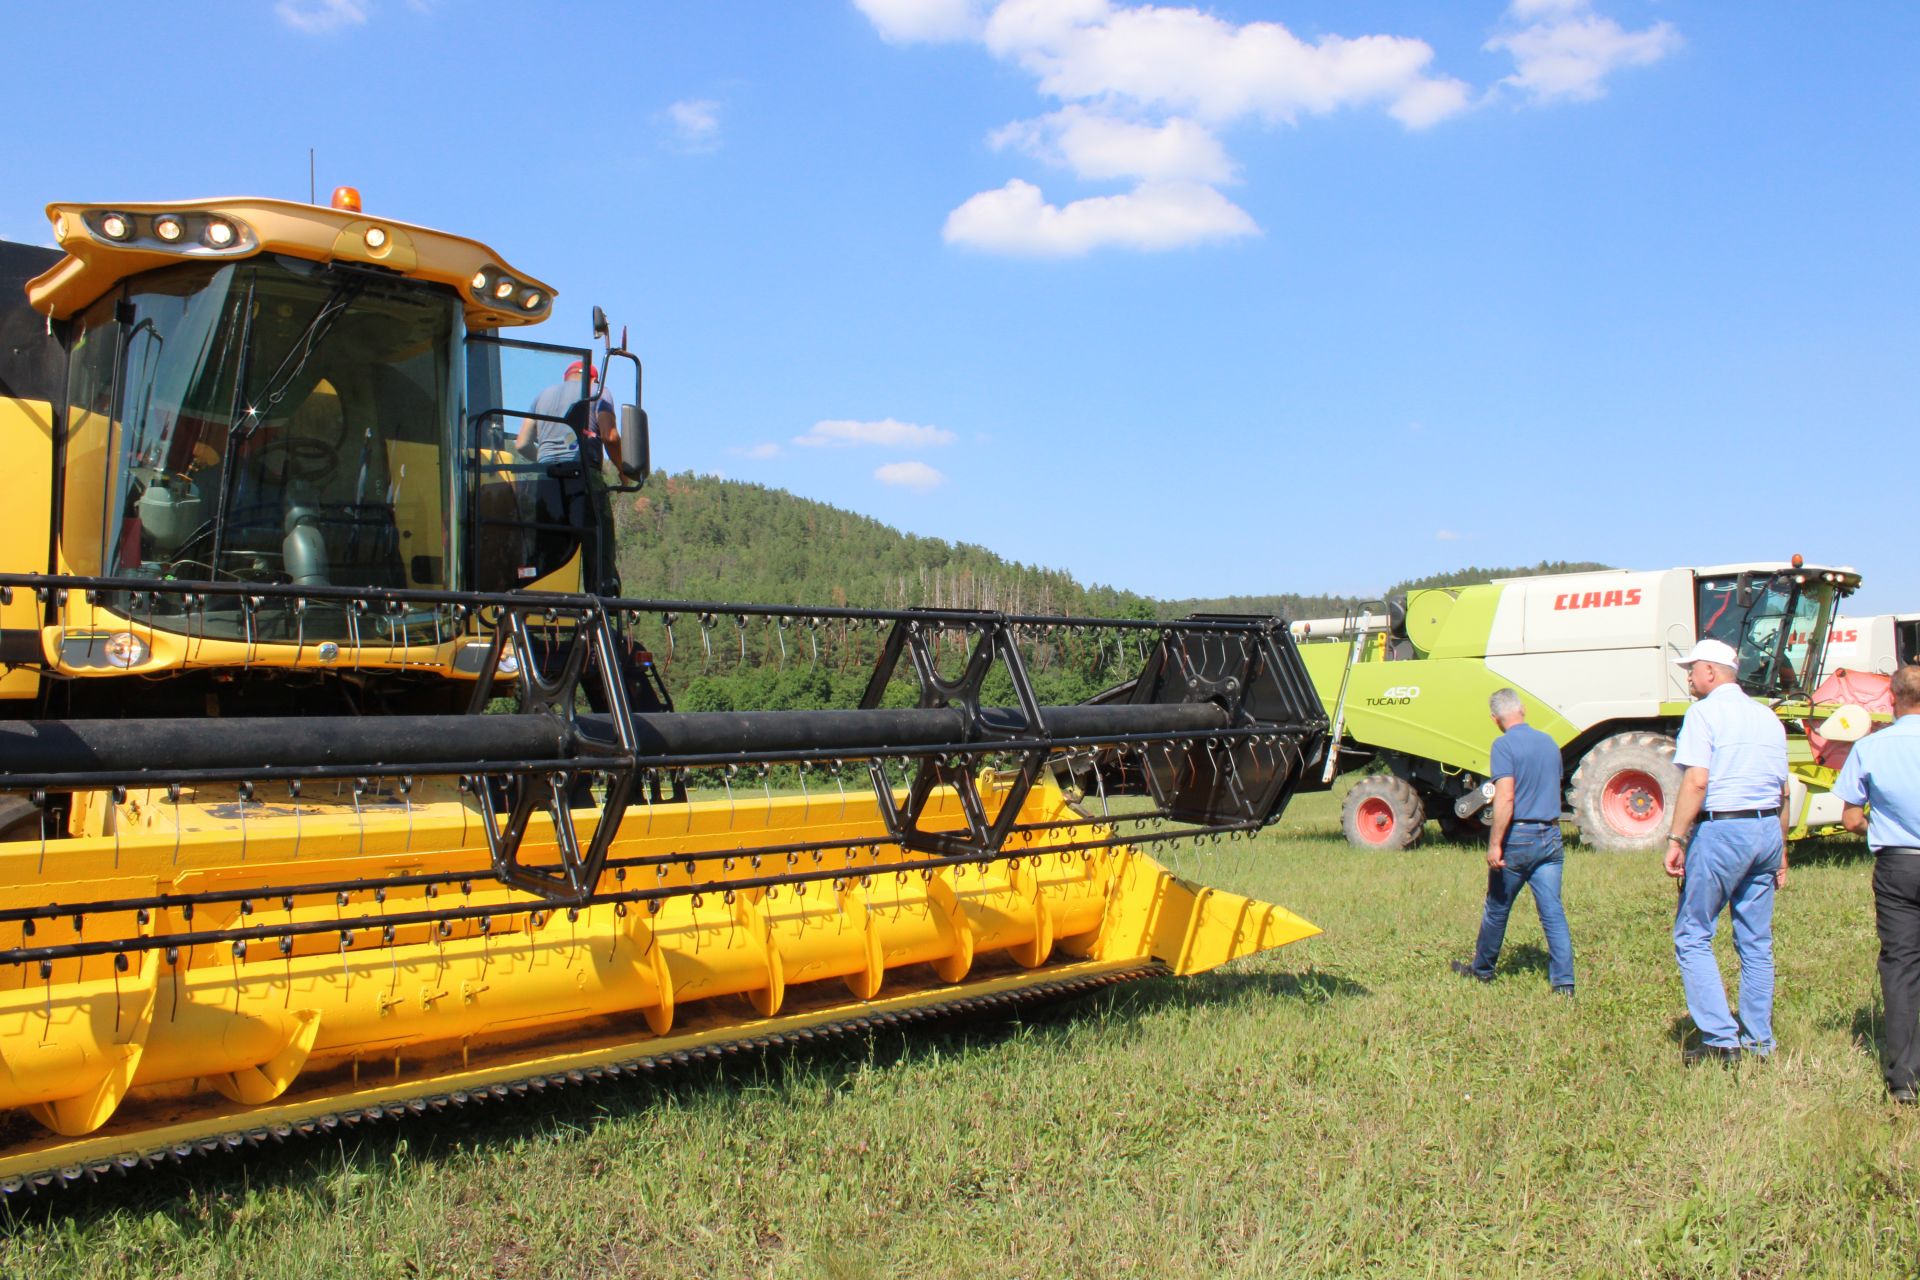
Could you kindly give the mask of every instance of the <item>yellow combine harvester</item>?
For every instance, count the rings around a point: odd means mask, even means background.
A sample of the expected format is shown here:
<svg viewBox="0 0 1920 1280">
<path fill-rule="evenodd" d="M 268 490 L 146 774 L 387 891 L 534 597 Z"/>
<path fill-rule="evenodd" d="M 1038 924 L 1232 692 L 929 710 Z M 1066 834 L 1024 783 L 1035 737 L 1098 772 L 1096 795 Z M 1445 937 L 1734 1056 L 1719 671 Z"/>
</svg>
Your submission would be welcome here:
<svg viewBox="0 0 1920 1280">
<path fill-rule="evenodd" d="M 1191 973 L 1316 932 L 1288 911 L 1175 879 L 1141 851 L 1165 839 L 1251 833 L 1272 820 L 1324 748 L 1326 720 L 1285 630 L 1269 620 L 1202 616 L 1175 623 L 623 599 L 612 566 L 608 489 L 591 463 L 615 417 L 623 492 L 646 478 L 640 365 L 596 315 L 597 351 L 503 337 L 548 315 L 553 291 L 475 241 L 367 215 L 342 194 L 331 208 L 260 199 L 50 207 L 58 251 L 0 243 L 0 436 L 10 473 L 0 520 L 0 1187 L 12 1192 L 108 1170 L 786 1042 L 1076 991 L 1158 972 Z M 674 642 L 675 625 L 711 644 L 857 652 L 873 672 L 860 707 L 823 711 L 676 713 L 640 636 Z M 1026 670 L 1035 651 L 1090 635 L 1142 659 L 1127 703 L 1041 707 Z M 1148 797 L 1114 812 L 1057 784 L 1091 751 L 1126 761 Z M 632 403 L 601 407 L 615 364 L 631 371 Z"/>
</svg>

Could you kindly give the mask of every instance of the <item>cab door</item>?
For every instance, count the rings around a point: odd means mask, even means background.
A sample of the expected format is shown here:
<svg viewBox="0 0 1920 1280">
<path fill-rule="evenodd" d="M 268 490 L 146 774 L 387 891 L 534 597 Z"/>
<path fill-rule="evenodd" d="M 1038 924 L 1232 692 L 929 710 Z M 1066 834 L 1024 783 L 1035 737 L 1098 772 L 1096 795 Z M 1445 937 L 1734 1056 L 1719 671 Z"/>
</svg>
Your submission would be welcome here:
<svg viewBox="0 0 1920 1280">
<path fill-rule="evenodd" d="M 588 408 L 594 393 L 592 353 L 581 348 L 481 335 L 468 337 L 466 438 L 463 442 L 469 517 L 467 581 L 478 591 L 538 590 L 581 591 L 583 553 L 597 528 L 591 508 L 596 496 L 586 481 L 587 466 L 596 465 Z"/>
</svg>

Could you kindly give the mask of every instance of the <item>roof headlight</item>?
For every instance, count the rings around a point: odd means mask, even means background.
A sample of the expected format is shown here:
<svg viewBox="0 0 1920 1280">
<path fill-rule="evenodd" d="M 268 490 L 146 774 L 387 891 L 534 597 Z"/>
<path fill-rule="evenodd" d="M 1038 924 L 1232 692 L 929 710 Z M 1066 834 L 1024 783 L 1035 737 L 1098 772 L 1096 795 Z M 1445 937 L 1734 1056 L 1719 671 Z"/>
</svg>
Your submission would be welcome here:
<svg viewBox="0 0 1920 1280">
<path fill-rule="evenodd" d="M 484 293 L 488 285 L 488 277 L 486 271 L 480 271 L 475 273 L 470 282 L 471 289 L 477 293 Z"/>
<path fill-rule="evenodd" d="M 154 234 L 164 242 L 175 243 L 181 240 L 185 233 L 185 226 L 178 216 L 167 214 L 156 218 L 153 224 Z"/>
<path fill-rule="evenodd" d="M 528 293 L 522 300 L 523 307 L 529 311 L 538 309 L 542 304 L 544 300 L 543 294 L 536 290 Z"/>
<path fill-rule="evenodd" d="M 388 235 L 383 228 L 376 226 L 368 228 L 364 235 L 366 245 L 371 249 L 378 250 L 386 246 L 388 239 Z"/>
<path fill-rule="evenodd" d="M 493 293 L 496 298 L 504 300 L 511 297 L 515 288 L 514 282 L 511 278 L 503 276 L 493 285 Z"/>
<path fill-rule="evenodd" d="M 109 637 L 102 648 L 103 656 L 108 664 L 119 669 L 131 669 L 144 663 L 149 653 L 148 645 L 137 636 L 129 632 L 120 632 Z"/>
<path fill-rule="evenodd" d="M 110 212 L 103 215 L 100 221 L 100 230 L 108 237 L 115 240 L 123 240 L 128 238 L 132 231 L 131 221 L 125 215 L 115 212 Z"/>
<path fill-rule="evenodd" d="M 236 229 L 232 223 L 217 218 L 209 221 L 204 232 L 204 237 L 207 244 L 215 248 L 225 248 L 233 244 L 236 238 Z"/>
</svg>

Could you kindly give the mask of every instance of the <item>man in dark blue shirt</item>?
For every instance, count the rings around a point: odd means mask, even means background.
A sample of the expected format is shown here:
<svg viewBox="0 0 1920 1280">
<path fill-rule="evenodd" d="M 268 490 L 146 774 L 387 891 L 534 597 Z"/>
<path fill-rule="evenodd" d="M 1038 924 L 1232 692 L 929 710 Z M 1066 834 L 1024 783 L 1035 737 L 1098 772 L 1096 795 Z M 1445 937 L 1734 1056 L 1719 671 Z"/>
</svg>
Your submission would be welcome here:
<svg viewBox="0 0 1920 1280">
<path fill-rule="evenodd" d="M 1525 724 L 1525 707 L 1514 690 L 1504 687 L 1489 698 L 1490 713 L 1503 734 L 1492 744 L 1490 773 L 1495 787 L 1487 861 L 1489 867 L 1488 888 L 1474 961 L 1452 961 L 1452 969 L 1461 976 L 1491 983 L 1513 903 L 1524 885 L 1531 887 L 1549 952 L 1549 982 L 1554 993 L 1571 997 L 1574 991 L 1573 947 L 1560 896 L 1564 856 L 1560 832 L 1562 764 L 1559 748 L 1548 735 Z"/>
</svg>

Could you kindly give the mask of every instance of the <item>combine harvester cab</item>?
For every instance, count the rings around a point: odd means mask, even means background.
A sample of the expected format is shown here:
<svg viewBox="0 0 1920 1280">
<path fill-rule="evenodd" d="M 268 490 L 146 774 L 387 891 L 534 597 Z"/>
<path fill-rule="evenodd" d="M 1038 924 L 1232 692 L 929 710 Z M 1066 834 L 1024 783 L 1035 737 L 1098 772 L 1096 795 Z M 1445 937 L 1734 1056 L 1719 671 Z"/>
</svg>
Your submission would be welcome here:
<svg viewBox="0 0 1920 1280">
<path fill-rule="evenodd" d="M 1340 773 L 1366 769 L 1346 795 L 1342 819 L 1349 841 L 1363 847 L 1403 848 L 1416 842 L 1431 817 L 1453 838 L 1482 840 L 1490 813 L 1489 754 L 1498 731 L 1487 712 L 1487 698 L 1501 686 L 1516 689 L 1528 709 L 1528 722 L 1560 743 L 1567 782 L 1566 813 L 1590 848 L 1644 851 L 1665 842 L 1680 776 L 1672 761 L 1675 734 L 1691 700 L 1679 659 L 1703 636 L 1727 641 L 1740 655 L 1739 681 L 1749 693 L 1770 703 L 1788 726 L 1795 836 L 1837 829 L 1841 805 L 1829 792 L 1836 773 L 1831 754 L 1817 756 L 1806 735 L 1835 708 L 1812 700 L 1836 604 L 1860 583 L 1852 569 L 1806 565 L 1795 560 L 1654 571 L 1610 571 L 1518 578 L 1454 588 L 1422 590 L 1347 617 L 1295 622 L 1291 627 L 1313 681 L 1333 715 L 1332 744 L 1315 782 L 1329 786 Z"/>
<path fill-rule="evenodd" d="M 1843 673 L 1889 676 L 1900 666 L 1920 662 L 1920 614 L 1884 614 L 1862 616 L 1842 615 L 1835 617 L 1829 632 L 1822 670 L 1822 683 Z"/>
<path fill-rule="evenodd" d="M 329 209 L 264 199 L 50 208 L 60 252 L 0 245 L 0 431 L 13 469 L 0 566 L 0 1190 L 29 1188 L 120 1167 L 829 1035 L 1210 967 L 1317 932 L 1287 910 L 1171 877 L 1147 852 L 1166 840 L 1249 836 L 1274 819 L 1325 749 L 1326 718 L 1288 634 L 1275 620 L 1111 621 L 969 612 L 763 606 L 621 598 L 610 558 L 610 492 L 638 488 L 647 470 L 639 365 L 596 316 L 599 351 L 504 336 L 547 315 L 553 291 L 474 241 L 363 214 L 352 197 Z M 676 713 L 642 638 L 656 647 L 859 658 L 872 672 L 861 706 L 809 712 Z M 1125 705 L 1041 706 L 1027 672 L 1034 654 L 1072 641 L 1144 657 Z M 530 458 L 519 441 L 587 440 L 615 366 L 631 373 L 633 401 L 619 409 L 622 483 L 610 487 L 566 457 Z M 1064 762 L 1098 749 L 1132 761 L 1149 798 L 1117 808 L 1074 808 L 1054 779 Z"/>
</svg>

